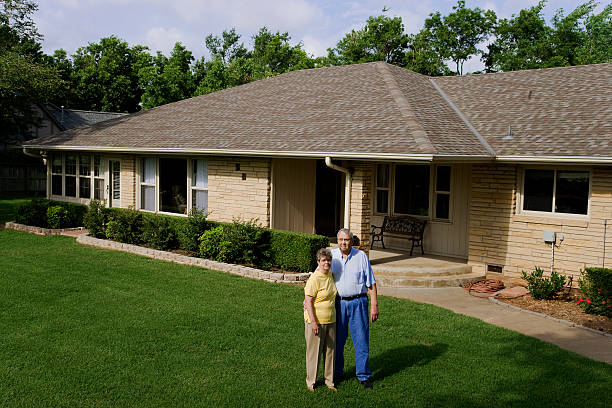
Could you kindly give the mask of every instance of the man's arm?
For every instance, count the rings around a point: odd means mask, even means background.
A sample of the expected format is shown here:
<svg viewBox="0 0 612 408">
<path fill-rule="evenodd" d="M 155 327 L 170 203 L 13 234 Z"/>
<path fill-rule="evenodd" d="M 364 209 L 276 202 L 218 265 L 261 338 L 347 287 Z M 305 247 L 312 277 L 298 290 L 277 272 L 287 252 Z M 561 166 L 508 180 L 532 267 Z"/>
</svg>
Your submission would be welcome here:
<svg viewBox="0 0 612 408">
<path fill-rule="evenodd" d="M 379 315 L 378 307 L 377 292 L 376 284 L 374 282 L 368 289 L 368 290 L 370 297 L 370 305 L 371 303 L 370 312 L 370 318 L 371 322 L 375 322 L 378 319 Z"/>
</svg>

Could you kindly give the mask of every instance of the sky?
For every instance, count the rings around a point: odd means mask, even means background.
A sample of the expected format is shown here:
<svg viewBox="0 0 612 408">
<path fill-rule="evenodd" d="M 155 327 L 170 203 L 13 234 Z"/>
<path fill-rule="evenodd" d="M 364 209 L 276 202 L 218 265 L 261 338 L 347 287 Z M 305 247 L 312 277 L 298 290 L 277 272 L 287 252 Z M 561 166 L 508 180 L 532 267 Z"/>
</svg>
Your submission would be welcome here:
<svg viewBox="0 0 612 408">
<path fill-rule="evenodd" d="M 252 48 L 252 37 L 264 25 L 271 31 L 289 32 L 292 44 L 301 42 L 307 53 L 316 57 L 327 55 L 327 48 L 334 47 L 341 38 L 352 30 L 362 28 L 369 16 L 382 14 L 383 7 L 389 10 L 383 14 L 392 17 L 401 16 L 406 33 L 418 33 L 429 14 L 439 11 L 444 15 L 448 14 L 458 2 L 446 0 L 393 0 L 333 1 L 311 0 L 262 0 L 258 1 L 238 0 L 35 0 L 40 8 L 33 16 L 39 31 L 43 36 L 43 51 L 49 54 L 62 47 L 71 56 L 78 48 L 114 34 L 132 45 L 147 45 L 153 54 L 158 50 L 168 56 L 175 42 L 180 42 L 198 58 L 209 57 L 203 39 L 209 34 L 220 35 L 222 31 L 234 27 L 247 47 Z M 500 17 L 508 18 L 522 10 L 537 4 L 537 0 L 466 0 L 466 8 L 492 9 Z M 560 7 L 568 13 L 587 0 L 549 0 L 544 11 L 547 22 Z M 464 64 L 464 72 L 471 72 L 482 69 L 482 63 L 476 58 Z M 601 3 L 595 12 L 604 9 Z"/>
</svg>

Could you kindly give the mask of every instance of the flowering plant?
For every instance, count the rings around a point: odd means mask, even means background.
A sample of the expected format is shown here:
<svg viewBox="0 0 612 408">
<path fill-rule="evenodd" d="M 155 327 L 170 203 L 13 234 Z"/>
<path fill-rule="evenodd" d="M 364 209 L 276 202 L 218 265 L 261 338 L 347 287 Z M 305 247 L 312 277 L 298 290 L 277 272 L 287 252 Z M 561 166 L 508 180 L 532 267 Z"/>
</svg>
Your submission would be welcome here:
<svg viewBox="0 0 612 408">
<path fill-rule="evenodd" d="M 581 306 L 585 311 L 586 313 L 593 314 L 601 315 L 605 316 L 612 317 L 612 301 L 601 296 L 590 297 L 580 298 L 576 303 Z"/>
</svg>

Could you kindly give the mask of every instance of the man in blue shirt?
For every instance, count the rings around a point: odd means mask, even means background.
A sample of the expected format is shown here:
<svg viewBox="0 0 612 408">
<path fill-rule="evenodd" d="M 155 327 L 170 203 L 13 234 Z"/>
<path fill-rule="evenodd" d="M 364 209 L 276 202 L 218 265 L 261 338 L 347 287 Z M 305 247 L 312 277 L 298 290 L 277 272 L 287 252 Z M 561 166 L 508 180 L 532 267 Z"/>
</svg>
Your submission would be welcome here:
<svg viewBox="0 0 612 408">
<path fill-rule="evenodd" d="M 344 370 L 344 348 L 348 335 L 349 326 L 356 356 L 356 377 L 367 390 L 372 388 L 371 378 L 372 373 L 369 367 L 369 323 L 377 320 L 379 315 L 378 308 L 376 283 L 368 257 L 363 251 L 352 248 L 353 234 L 349 229 L 343 228 L 337 233 L 338 247 L 332 250 L 332 272 L 338 293 L 336 304 L 336 347 L 334 376 L 340 379 Z M 368 292 L 370 296 L 371 305 L 368 312 Z"/>
</svg>

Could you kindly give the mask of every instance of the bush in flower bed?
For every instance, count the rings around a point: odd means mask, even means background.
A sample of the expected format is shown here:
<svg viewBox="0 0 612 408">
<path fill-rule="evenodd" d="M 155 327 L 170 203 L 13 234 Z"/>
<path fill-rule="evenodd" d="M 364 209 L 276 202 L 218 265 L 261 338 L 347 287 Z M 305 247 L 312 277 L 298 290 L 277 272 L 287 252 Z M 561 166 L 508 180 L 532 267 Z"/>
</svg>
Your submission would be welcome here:
<svg viewBox="0 0 612 408">
<path fill-rule="evenodd" d="M 584 296 L 577 303 L 582 306 L 587 313 L 607 316 L 612 318 L 612 269 L 604 268 L 585 268 L 581 273 L 581 278 L 579 281 L 579 285 Z"/>
<path fill-rule="evenodd" d="M 35 226 L 45 228 L 66 228 L 83 226 L 83 219 L 87 209 L 86 205 L 71 203 L 53 201 L 39 198 L 20 204 L 16 210 L 16 222 L 21 224 Z"/>
<path fill-rule="evenodd" d="M 319 235 L 295 233 L 290 231 L 272 230 L 258 226 L 256 220 L 244 221 L 237 220 L 232 223 L 222 223 L 208 220 L 205 211 L 191 211 L 188 217 L 172 216 L 142 212 L 131 209 L 105 208 L 102 202 L 92 200 L 85 216 L 85 226 L 93 237 L 107 238 L 122 242 L 134 244 L 144 244 L 162 250 L 180 249 L 190 254 L 224 262 L 252 265 L 264 269 L 279 269 L 300 272 L 313 271 L 316 265 L 315 255 L 318 248 L 330 246 L 328 238 Z"/>
<path fill-rule="evenodd" d="M 543 270 L 537 266 L 536 269 L 529 274 L 522 270 L 522 278 L 528 282 L 527 288 L 535 300 L 536 299 L 540 300 L 543 299 L 552 299 L 556 298 L 565 285 L 566 280 L 566 276 L 560 275 L 554 271 L 551 274 L 550 278 L 543 277 Z"/>
</svg>

